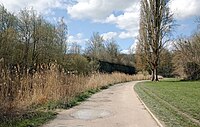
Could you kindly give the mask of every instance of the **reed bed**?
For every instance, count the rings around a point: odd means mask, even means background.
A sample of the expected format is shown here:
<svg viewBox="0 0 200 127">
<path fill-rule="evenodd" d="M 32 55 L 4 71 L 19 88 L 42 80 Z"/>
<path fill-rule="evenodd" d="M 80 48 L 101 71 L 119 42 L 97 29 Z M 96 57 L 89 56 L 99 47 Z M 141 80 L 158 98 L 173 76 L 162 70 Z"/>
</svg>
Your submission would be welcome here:
<svg viewBox="0 0 200 127">
<path fill-rule="evenodd" d="M 41 72 L 37 72 L 32 75 L 26 75 L 28 74 L 22 76 L 17 74 L 18 73 L 12 74 L 9 72 L 2 69 L 0 71 L 0 116 L 12 114 L 12 115 L 29 110 L 34 105 L 42 105 L 50 101 L 61 101 L 65 103 L 69 102 L 69 101 L 82 92 L 92 89 L 100 88 L 100 87 L 112 84 L 136 80 L 142 80 L 149 79 L 149 77 L 142 74 L 136 75 L 128 75 L 120 73 L 105 74 L 101 73 L 94 73 L 86 76 L 84 75 L 67 74 L 63 72 L 58 71 L 57 66 L 52 66 L 50 70 L 45 71 Z"/>
</svg>

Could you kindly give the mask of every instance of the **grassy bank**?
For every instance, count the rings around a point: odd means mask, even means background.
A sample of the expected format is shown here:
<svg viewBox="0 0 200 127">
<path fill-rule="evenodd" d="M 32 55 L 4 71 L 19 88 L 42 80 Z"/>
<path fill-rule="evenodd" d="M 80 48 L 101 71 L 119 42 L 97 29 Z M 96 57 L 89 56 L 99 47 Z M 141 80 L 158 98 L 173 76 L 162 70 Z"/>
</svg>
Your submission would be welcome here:
<svg viewBox="0 0 200 127">
<path fill-rule="evenodd" d="M 181 81 L 174 79 L 169 79 L 158 82 L 150 82 L 140 83 L 135 86 L 135 89 L 138 94 L 145 103 L 156 116 L 168 127 L 199 127 L 200 125 L 200 100 L 199 102 L 200 94 L 200 82 L 198 81 Z"/>
</svg>

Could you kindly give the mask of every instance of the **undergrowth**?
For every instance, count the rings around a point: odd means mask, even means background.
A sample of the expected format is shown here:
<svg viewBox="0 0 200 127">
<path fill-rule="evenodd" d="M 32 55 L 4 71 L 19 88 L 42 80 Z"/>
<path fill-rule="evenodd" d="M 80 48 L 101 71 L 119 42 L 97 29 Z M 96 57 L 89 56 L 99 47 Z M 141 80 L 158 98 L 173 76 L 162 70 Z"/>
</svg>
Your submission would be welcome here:
<svg viewBox="0 0 200 127">
<path fill-rule="evenodd" d="M 16 124 L 17 127 L 25 126 L 25 124 L 19 125 L 16 121 L 20 123 L 26 123 L 31 125 L 29 126 L 37 126 L 54 117 L 55 117 L 55 113 L 53 113 L 55 109 L 60 108 L 67 109 L 72 107 L 87 99 L 93 94 L 103 89 L 107 89 L 111 85 L 123 82 L 131 81 L 136 80 L 149 79 L 149 76 L 139 75 L 128 75 L 120 73 L 104 74 L 96 73 L 86 76 L 82 75 L 66 74 L 63 72 L 59 72 L 56 67 L 51 67 L 51 69 L 47 71 L 43 72 L 38 72 L 33 75 L 27 75 L 21 76 L 15 75 L 14 77 L 7 72 L 1 70 L 0 89 L 0 120 L 1 118 L 0 126 L 9 127 Z M 25 118 L 26 114 L 30 114 L 30 110 L 32 112 L 29 118 Z M 52 113 L 48 112 L 52 110 Z M 33 122 L 36 120 L 38 122 Z"/>
</svg>

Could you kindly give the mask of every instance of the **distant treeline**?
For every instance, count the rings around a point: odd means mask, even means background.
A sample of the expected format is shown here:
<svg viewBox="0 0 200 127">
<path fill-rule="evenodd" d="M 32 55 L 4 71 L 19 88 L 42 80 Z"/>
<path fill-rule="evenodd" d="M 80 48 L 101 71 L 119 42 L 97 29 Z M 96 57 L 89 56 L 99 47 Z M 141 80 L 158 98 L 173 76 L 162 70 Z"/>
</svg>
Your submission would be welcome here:
<svg viewBox="0 0 200 127">
<path fill-rule="evenodd" d="M 129 55 L 121 54 L 119 48 L 114 39 L 104 40 L 102 36 L 98 33 L 93 33 L 92 37 L 86 42 L 86 46 L 83 53 L 81 50 L 81 46 L 76 42 L 68 44 L 68 27 L 66 23 L 63 18 L 53 24 L 47 21 L 33 9 L 24 9 L 20 11 L 16 15 L 15 13 L 11 13 L 2 5 L 0 5 L 0 70 L 0 74 L 6 72 L 11 72 L 7 74 L 15 75 L 16 73 L 22 77 L 27 74 L 33 74 L 37 72 L 47 71 L 54 65 L 58 66 L 59 72 L 64 71 L 67 73 L 73 73 L 86 75 L 91 74 L 96 71 L 105 72 L 111 73 L 116 71 L 131 74 L 135 73 L 135 68 L 129 67 L 134 65 L 134 60 L 132 54 Z M 108 62 L 99 62 L 99 60 Z M 0 75 L 0 81 L 3 77 Z M 17 76 L 11 76 L 14 78 Z M 90 57 L 89 59 L 86 57 Z"/>
<path fill-rule="evenodd" d="M 112 63 L 104 61 L 100 61 L 99 59 L 99 71 L 101 72 L 105 72 L 103 73 L 107 72 L 106 73 L 119 72 L 132 75 L 132 74 L 136 74 L 136 72 L 135 67 L 131 66 L 128 66 L 120 64 Z"/>
</svg>

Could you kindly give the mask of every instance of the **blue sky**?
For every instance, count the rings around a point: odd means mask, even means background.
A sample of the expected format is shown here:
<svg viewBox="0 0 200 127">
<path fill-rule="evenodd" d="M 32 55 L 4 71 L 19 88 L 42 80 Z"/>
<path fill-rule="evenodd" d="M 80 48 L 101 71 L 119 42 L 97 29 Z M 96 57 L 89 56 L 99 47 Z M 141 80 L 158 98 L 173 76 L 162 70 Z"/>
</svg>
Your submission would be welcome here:
<svg viewBox="0 0 200 127">
<path fill-rule="evenodd" d="M 28 0 L 0 0 L 1 5 L 2 4 L 11 12 L 17 13 L 20 9 L 32 7 L 36 10 L 42 15 L 50 22 L 54 23 L 62 17 L 64 17 L 66 23 L 67 23 L 69 31 L 68 39 L 68 43 L 76 42 L 84 48 L 85 47 L 85 43 L 91 36 L 95 32 L 99 32 L 105 39 L 114 38 L 119 46 L 122 52 L 127 53 L 130 49 L 134 49 L 136 45 L 138 30 L 140 4 L 140 0 Z M 195 20 L 200 14 L 200 0 L 171 0 L 170 5 L 169 3 L 170 10 L 174 13 L 174 17 L 177 25 L 173 32 L 173 38 L 176 38 L 180 36 L 188 36 L 195 31 L 197 25 Z"/>
</svg>

